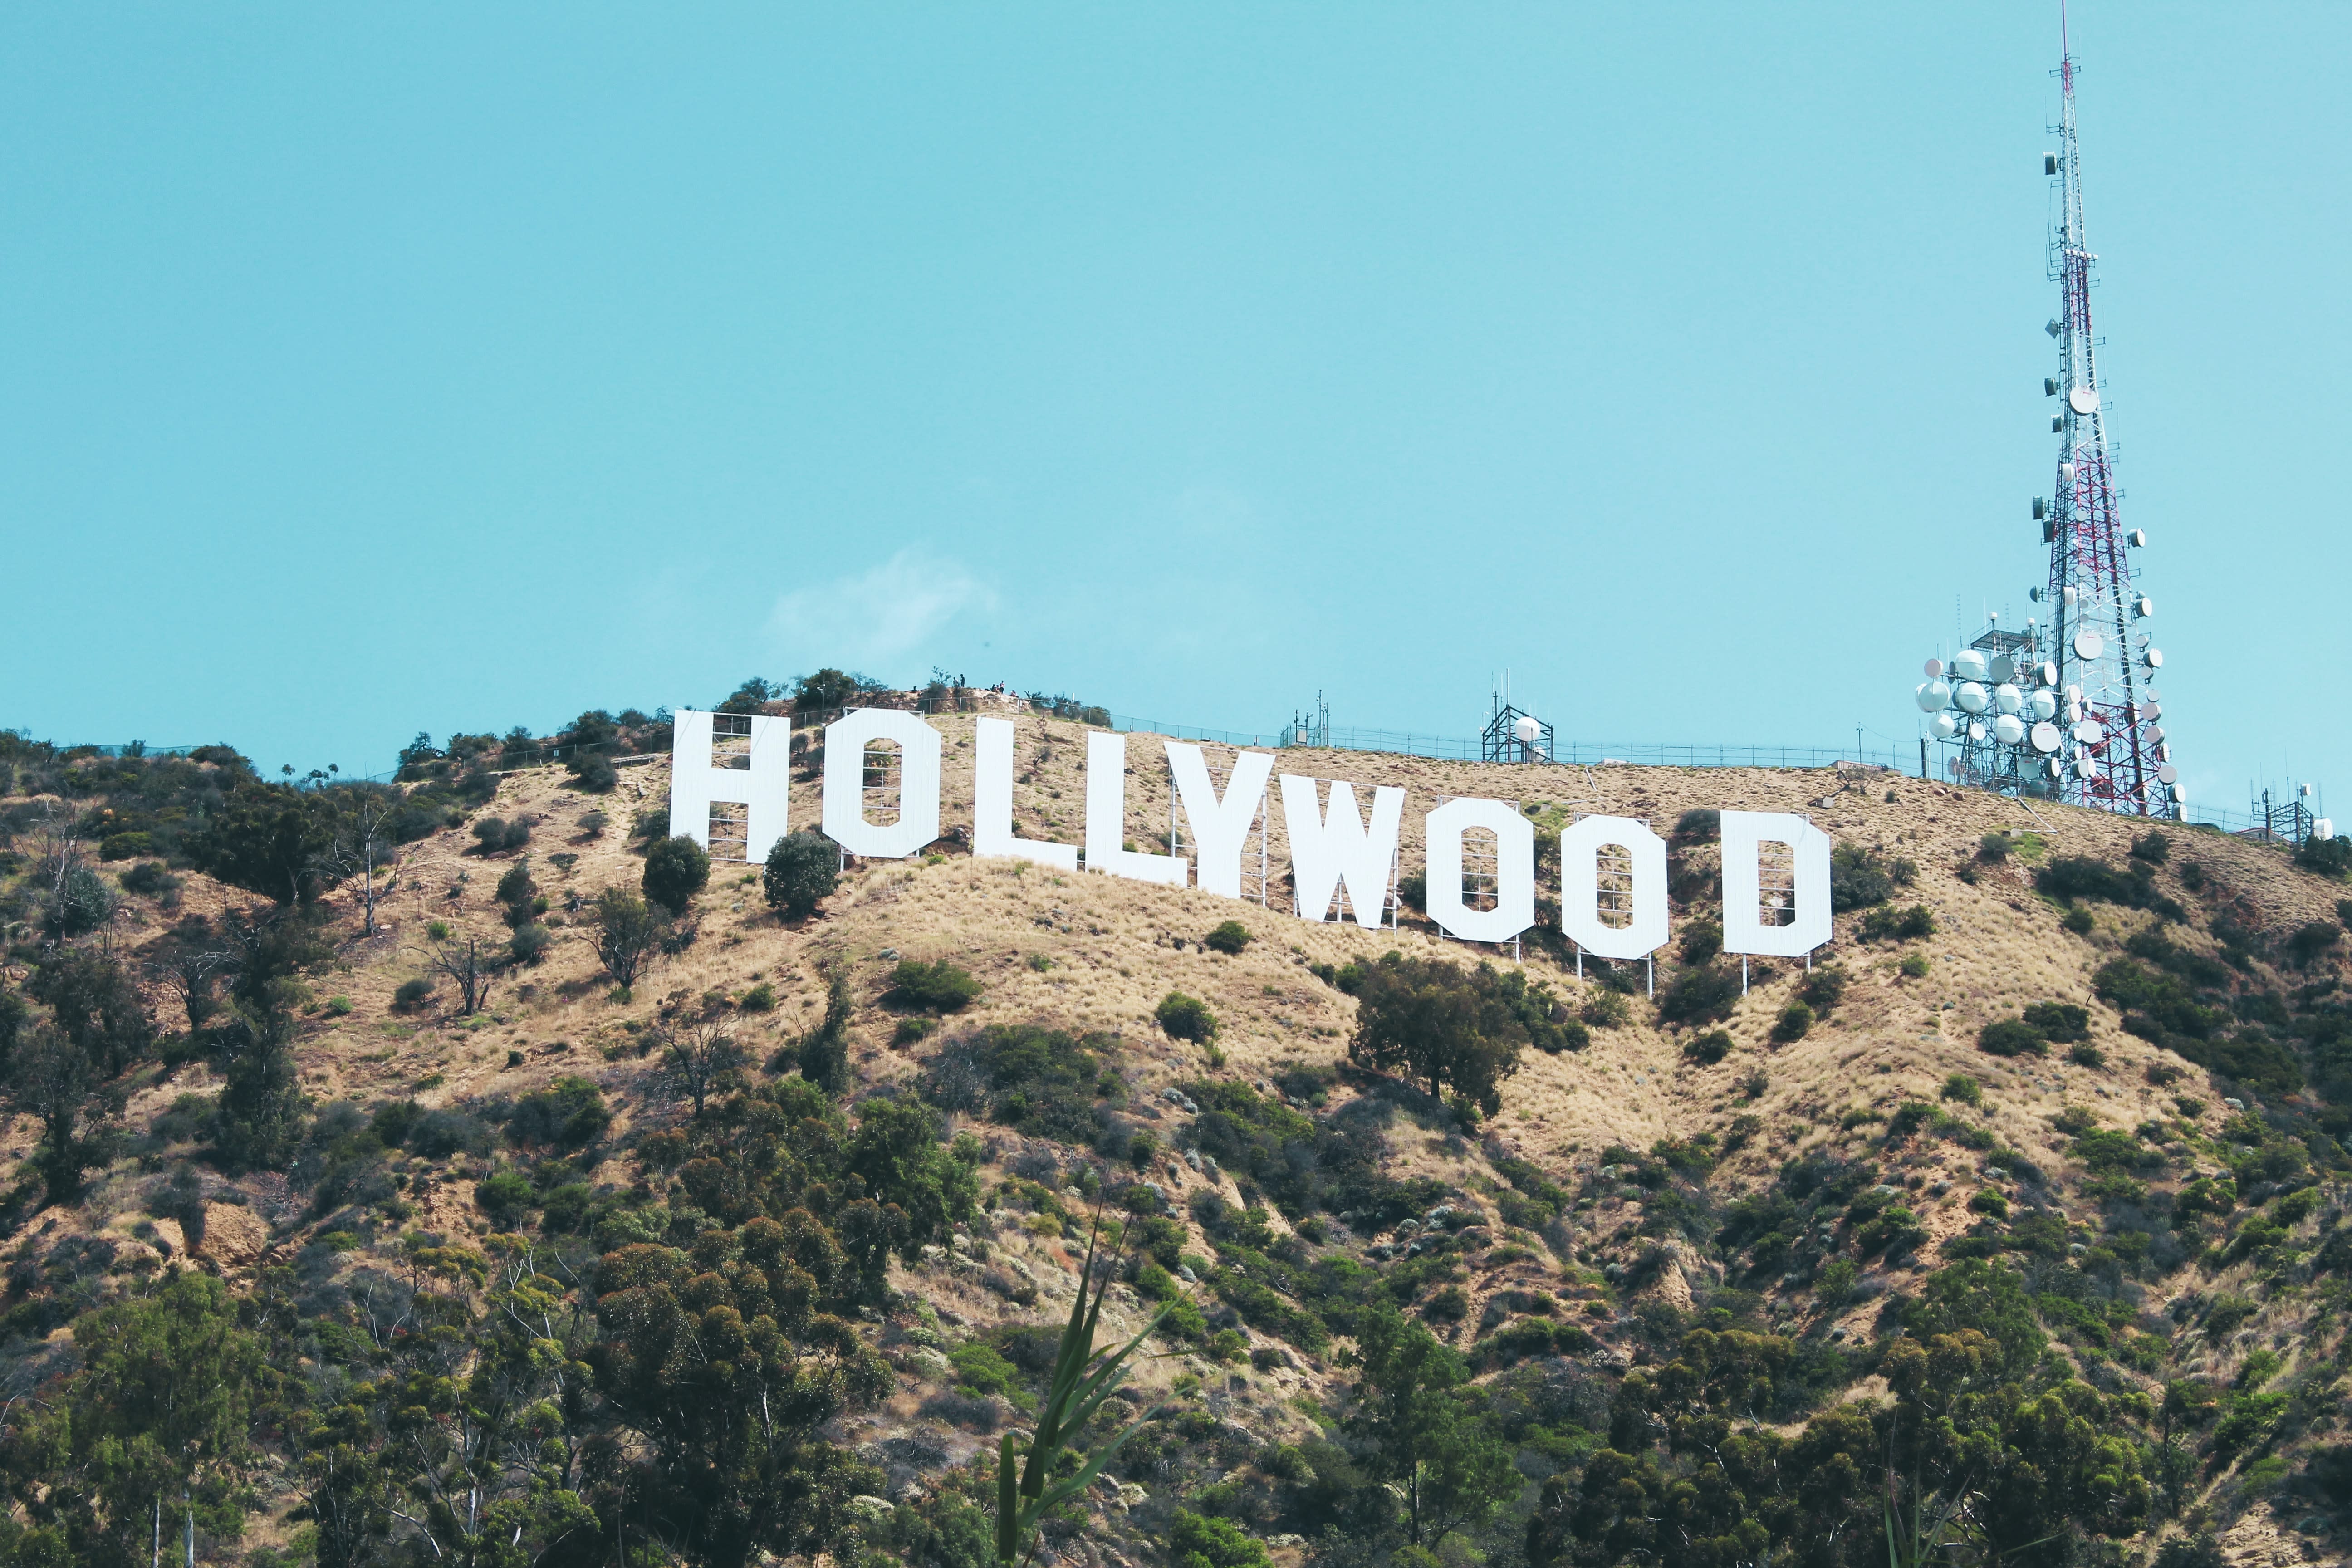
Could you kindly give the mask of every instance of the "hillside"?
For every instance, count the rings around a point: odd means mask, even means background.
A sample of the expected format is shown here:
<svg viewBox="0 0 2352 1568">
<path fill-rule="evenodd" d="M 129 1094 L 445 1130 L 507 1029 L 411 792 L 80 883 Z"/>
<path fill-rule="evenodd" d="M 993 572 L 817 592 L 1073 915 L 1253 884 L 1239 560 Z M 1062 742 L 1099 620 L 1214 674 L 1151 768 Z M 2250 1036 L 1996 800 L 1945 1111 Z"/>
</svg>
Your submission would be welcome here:
<svg viewBox="0 0 2352 1568">
<path fill-rule="evenodd" d="M 720 863 L 630 987 L 596 953 L 598 894 L 638 888 L 667 820 L 660 725 L 625 722 L 556 763 L 520 740 L 412 762 L 394 789 L 289 792 L 234 758 L 78 760 L 24 744 L 3 757 L 11 1155 L 23 1168 L 5 1210 L 10 1395 L 50 1415 L 9 1416 L 10 1553 L 133 1553 L 187 1479 L 204 1562 L 735 1562 L 782 1552 L 960 1565 L 986 1560 L 974 1457 L 1019 1431 L 1098 1209 L 1127 1241 L 1108 1324 L 1132 1331 L 1175 1296 L 1129 1405 L 1158 1413 L 1045 1542 L 1041 1563 L 1396 1563 L 1883 1561 L 1885 1487 L 1962 1499 L 1963 1554 L 2021 1563 L 2343 1561 L 2352 1518 L 2352 1452 L 2342 1435 L 2352 1057 L 2342 882 L 2273 847 L 1858 771 L 1516 768 L 1286 749 L 1279 771 L 1408 789 L 1402 865 L 1418 866 L 1420 816 L 1444 795 L 1513 800 L 1549 838 L 1577 812 L 1643 817 L 1673 842 L 1675 936 L 1651 977 L 1529 936 L 1521 952 L 1288 914 L 1276 812 L 1265 904 L 969 856 L 972 716 L 944 713 L 948 836 L 919 861 L 856 863 L 804 921 L 770 910 L 757 868 Z M 1350 1061 L 1365 976 L 1391 954 L 1524 975 L 1535 1029 L 1488 1116 Z M 1720 913 L 1709 811 L 1803 811 L 1840 846 L 1837 939 L 1805 965 L 1716 958 L 1702 933 Z M 143 1302 L 252 1345 L 244 1405 L 142 1469 L 76 1433 L 161 1431 L 118 1375 Z M 1014 804 L 1023 834 L 1076 841 L 1084 819 L 1085 725 L 1024 712 Z M 1402 1468 L 1371 1390 L 1420 1375 L 1439 1391 L 1419 1469 Z M 1129 738 L 1131 839 L 1166 847 L 1169 784 L 1155 736 Z M 1213 1039 L 1172 1038 L 1156 1015 L 1171 992 L 1205 1003 Z M 346 851 L 368 802 L 385 817 L 383 873 Z M 472 938 L 488 991 L 469 1011 L 449 970 Z M 794 779 L 793 826 L 821 820 L 813 765 Z M 926 993 L 909 961 L 973 984 Z M 1247 931 L 1239 952 L 1202 943 L 1229 920 Z M 59 1178 L 58 1126 L 86 1168 Z"/>
</svg>

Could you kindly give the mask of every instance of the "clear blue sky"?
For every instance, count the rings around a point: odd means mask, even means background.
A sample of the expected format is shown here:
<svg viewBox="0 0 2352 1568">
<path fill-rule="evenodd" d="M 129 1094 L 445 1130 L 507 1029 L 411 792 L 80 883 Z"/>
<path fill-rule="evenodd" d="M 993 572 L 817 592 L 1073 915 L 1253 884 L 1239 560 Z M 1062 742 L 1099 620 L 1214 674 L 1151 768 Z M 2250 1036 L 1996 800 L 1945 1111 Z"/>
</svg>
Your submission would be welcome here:
<svg viewBox="0 0 2352 1568">
<path fill-rule="evenodd" d="M 232 742 L 263 763 L 378 771 L 412 732 L 553 726 L 585 707 L 711 703 L 741 679 L 841 663 L 904 683 L 938 667 L 1189 723 L 1269 729 L 1324 689 L 1338 723 L 1470 733 L 1496 671 L 1567 735 L 1595 740 L 1850 743 L 1856 724 L 1910 744 L 1917 665 L 1989 604 L 2022 615 L 2043 559 L 2027 500 L 2050 489 L 2046 126 L 2057 114 L 2055 5 L 1654 6 L 14 6 L 0 21 L 0 553 L 8 575 L 0 722 L 62 741 Z M 2093 4 L 2074 9 L 2095 296 L 2129 523 L 2148 529 L 2169 727 L 2197 799 L 2242 805 L 2246 779 L 2352 780 L 2352 744 L 2326 690 L 2347 585 L 2343 484 L 2352 8 Z"/>
</svg>

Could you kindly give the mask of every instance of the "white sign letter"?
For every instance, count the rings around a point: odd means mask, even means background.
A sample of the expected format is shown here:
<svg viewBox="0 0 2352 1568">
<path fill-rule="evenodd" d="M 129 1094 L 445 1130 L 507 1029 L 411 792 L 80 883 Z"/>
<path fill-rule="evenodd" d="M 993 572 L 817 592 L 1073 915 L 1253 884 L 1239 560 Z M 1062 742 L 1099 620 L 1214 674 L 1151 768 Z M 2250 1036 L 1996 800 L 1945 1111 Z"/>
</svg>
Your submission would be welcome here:
<svg viewBox="0 0 2352 1568">
<path fill-rule="evenodd" d="M 1405 792 L 1394 786 L 1375 786 L 1369 832 L 1360 817 L 1352 784 L 1335 781 L 1330 787 L 1328 821 L 1318 805 L 1315 779 L 1285 774 L 1280 779 L 1281 795 L 1292 859 L 1295 907 L 1302 918 L 1321 922 L 1328 919 L 1335 892 L 1344 881 L 1348 903 L 1360 927 L 1377 928 L 1382 921 L 1397 846 Z"/>
<path fill-rule="evenodd" d="M 859 709 L 827 726 L 822 817 L 824 832 L 850 854 L 878 858 L 903 858 L 916 854 L 940 837 L 941 736 L 912 713 L 894 710 Z M 866 820 L 864 794 L 866 748 L 871 742 L 896 741 L 900 747 L 898 821 L 885 827 Z"/>
<path fill-rule="evenodd" d="M 1274 760 L 1270 752 L 1238 752 L 1223 799 L 1219 799 L 1198 745 L 1171 741 L 1164 743 L 1182 806 L 1193 834 L 1197 884 L 1204 889 L 1229 898 L 1241 898 L 1241 854 L 1250 827 L 1264 799 Z"/>
<path fill-rule="evenodd" d="M 1126 736 L 1115 731 L 1093 731 L 1087 738 L 1086 832 L 1086 868 L 1135 879 L 1180 887 L 1189 884 L 1189 867 L 1184 858 L 1124 849 Z"/>
<path fill-rule="evenodd" d="M 1465 797 L 1446 802 L 1426 816 L 1426 903 L 1429 915 L 1447 932 L 1462 940 L 1506 942 L 1534 923 L 1533 826 L 1509 805 L 1499 801 Z M 1491 910 L 1470 910 L 1464 899 L 1464 837 L 1473 826 L 1492 830 L 1497 841 L 1497 907 Z"/>
<path fill-rule="evenodd" d="M 680 710 L 675 713 L 669 831 L 671 837 L 688 837 L 709 849 L 709 808 L 713 803 L 743 804 L 747 813 L 746 860 L 755 864 L 764 862 L 772 846 L 788 833 L 791 734 L 789 719 Z M 748 737 L 748 768 L 715 767 L 712 763 L 714 720 L 724 721 L 731 737 Z"/>
<path fill-rule="evenodd" d="M 982 717 L 976 722 L 974 795 L 974 856 L 987 858 L 1028 858 L 1045 866 L 1073 872 L 1078 868 L 1077 847 L 1055 842 L 1029 840 L 1017 836 L 1013 825 L 1014 723 L 1008 719 Z"/>
<path fill-rule="evenodd" d="M 1831 940 L 1832 930 L 1831 890 L 1831 842 L 1828 836 L 1799 815 L 1727 811 L 1720 813 L 1723 864 L 1724 952 L 1734 953 L 1799 957 Z M 1792 906 L 1793 923 L 1767 925 L 1762 921 L 1761 847 L 1767 841 L 1786 844 L 1793 854 L 1793 888 L 1774 894 L 1776 910 Z"/>
<path fill-rule="evenodd" d="M 1667 942 L 1666 845 L 1645 825 L 1633 819 L 1598 815 L 1585 816 L 1567 828 L 1560 837 L 1562 931 L 1583 950 L 1601 957 L 1622 960 L 1643 958 Z M 1600 920 L 1598 853 L 1604 845 L 1622 847 L 1631 861 L 1631 924 L 1612 928 Z"/>
</svg>

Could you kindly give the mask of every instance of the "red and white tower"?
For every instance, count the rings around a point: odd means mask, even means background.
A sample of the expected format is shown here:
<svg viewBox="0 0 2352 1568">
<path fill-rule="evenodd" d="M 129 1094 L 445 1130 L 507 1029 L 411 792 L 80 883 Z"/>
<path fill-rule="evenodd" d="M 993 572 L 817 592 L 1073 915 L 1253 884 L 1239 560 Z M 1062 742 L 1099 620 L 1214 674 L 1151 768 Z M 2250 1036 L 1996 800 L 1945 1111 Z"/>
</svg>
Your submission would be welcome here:
<svg viewBox="0 0 2352 1568">
<path fill-rule="evenodd" d="M 2039 640 L 2044 676 L 2059 696 L 2058 744 L 2040 757 L 2042 777 L 2062 800 L 2122 813 L 2176 818 L 2182 801 L 2156 682 L 2164 657 L 2152 636 L 2153 601 L 2141 591 L 2135 552 L 2147 544 L 2146 533 L 2122 526 L 2090 309 L 2092 253 L 2085 232 L 2075 98 L 2076 63 L 2062 51 L 2063 113 L 2059 150 L 2044 155 L 2044 170 L 2062 194 L 2060 223 L 2052 238 L 2053 278 L 2062 286 L 2063 313 L 2047 326 L 2059 349 L 2058 374 L 2044 381 L 2045 394 L 2058 400 L 2051 428 L 2060 438 L 2053 496 L 2033 502 L 2050 553 L 2047 587 L 2036 592 L 2048 617 Z"/>
<path fill-rule="evenodd" d="M 2085 236 L 2074 89 L 2078 67 L 2062 43 L 2060 150 L 2044 153 L 2044 171 L 2061 194 L 2061 216 L 2052 239 L 2052 278 L 2062 285 L 2062 315 L 2047 324 L 2060 353 L 2056 375 L 2044 378 L 2044 394 L 2055 401 L 2051 430 L 2060 437 L 2053 493 L 2032 502 L 2050 554 L 2047 584 L 2031 591 L 2042 612 L 2020 630 L 1987 627 L 1949 660 L 1930 659 L 1914 696 L 1923 714 L 1922 764 L 1929 743 L 1940 743 L 1948 776 L 1965 785 L 2149 816 L 2179 817 L 2183 802 L 2155 683 L 2165 658 L 2150 634 L 2154 603 L 2141 590 L 2135 556 L 2147 537 L 2122 527 L 2090 315 L 2092 254 Z"/>
</svg>

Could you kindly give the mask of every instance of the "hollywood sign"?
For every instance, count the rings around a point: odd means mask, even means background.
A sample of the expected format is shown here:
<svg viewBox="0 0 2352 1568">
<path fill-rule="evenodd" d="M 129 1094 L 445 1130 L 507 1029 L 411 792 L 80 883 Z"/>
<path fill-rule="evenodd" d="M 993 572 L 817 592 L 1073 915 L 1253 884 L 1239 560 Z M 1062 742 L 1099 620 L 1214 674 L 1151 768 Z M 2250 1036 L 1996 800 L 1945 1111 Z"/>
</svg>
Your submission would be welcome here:
<svg viewBox="0 0 2352 1568">
<path fill-rule="evenodd" d="M 1243 848 L 1265 803 L 1276 757 L 1268 752 L 1240 750 L 1221 793 L 1197 744 L 1163 742 L 1176 795 L 1192 828 L 1191 857 L 1126 848 L 1127 735 L 1090 730 L 1087 746 L 1083 866 L 1093 872 L 1241 899 Z M 910 711 L 855 710 L 825 728 L 821 829 L 847 854 L 885 859 L 919 856 L 940 837 L 943 736 Z M 1801 957 L 1832 939 L 1830 837 L 1801 815 L 1721 811 L 1725 952 L 1737 954 Z M 1277 780 L 1298 914 L 1310 921 L 1332 920 L 1339 898 L 1360 926 L 1378 927 L 1393 892 L 1405 790 L 1374 786 L 1368 818 L 1350 783 L 1330 781 L 1326 805 L 1314 778 L 1284 773 Z M 1508 943 L 1536 923 L 1534 826 L 1507 801 L 1457 796 L 1425 814 L 1426 913 L 1451 937 Z M 669 831 L 709 847 L 712 805 L 743 807 L 747 861 L 760 863 L 788 832 L 791 728 L 788 719 L 677 710 Z M 1644 958 L 1669 940 L 1666 844 L 1643 821 L 1597 814 L 1576 819 L 1560 835 L 1561 931 L 1586 952 L 1618 960 Z M 976 721 L 971 853 L 1078 871 L 1080 846 L 1020 837 L 1013 828 L 1014 721 L 983 716 Z M 869 746 L 898 747 L 898 812 L 894 823 L 869 820 L 865 774 Z M 1494 908 L 1473 908 L 1465 884 L 1465 838 L 1478 829 L 1494 836 Z M 1625 924 L 1603 920 L 1602 853 L 1616 864 L 1611 914 Z M 715 759 L 716 727 L 723 721 L 738 754 Z M 1776 847 L 1777 887 L 1765 888 L 1766 847 Z"/>
</svg>

